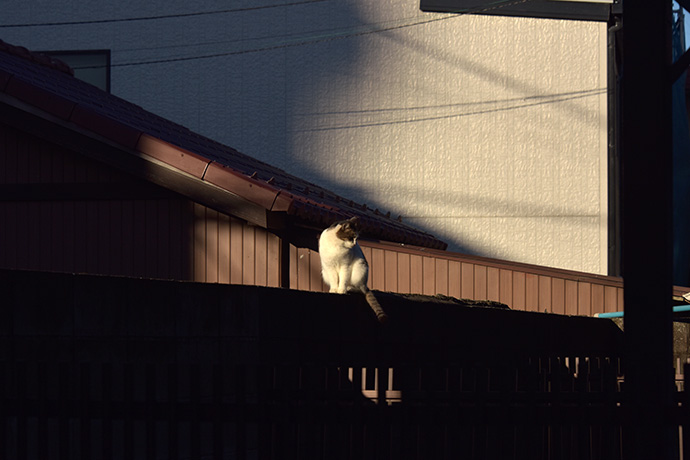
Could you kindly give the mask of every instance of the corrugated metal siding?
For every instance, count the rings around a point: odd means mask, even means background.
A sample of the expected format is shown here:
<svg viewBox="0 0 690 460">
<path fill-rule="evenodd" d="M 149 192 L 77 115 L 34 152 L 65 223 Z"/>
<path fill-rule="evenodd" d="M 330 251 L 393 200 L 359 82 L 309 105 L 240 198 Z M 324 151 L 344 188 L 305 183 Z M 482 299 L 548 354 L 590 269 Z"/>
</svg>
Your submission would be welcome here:
<svg viewBox="0 0 690 460">
<path fill-rule="evenodd" d="M 323 282 L 321 276 L 321 266 L 318 252 L 303 248 L 298 248 L 290 244 L 289 252 L 290 268 L 290 289 L 316 291 L 320 292 L 329 290 Z"/>
<path fill-rule="evenodd" d="M 410 248 L 386 248 L 381 244 L 362 242 L 362 245 L 372 245 L 364 251 L 371 254 L 370 262 L 373 274 L 370 282 L 372 289 L 401 292 L 414 292 L 432 295 L 440 294 L 454 297 L 481 300 L 494 300 L 505 303 L 513 309 L 582 315 L 621 310 L 623 305 L 623 287 L 620 278 L 588 275 L 581 273 L 504 262 L 450 253 L 439 253 L 431 254 L 427 251 Z"/>
<path fill-rule="evenodd" d="M 623 306 L 623 286 L 620 278 L 588 274 L 500 261 L 471 256 L 361 241 L 362 249 L 370 265 L 370 289 L 403 293 L 438 294 L 467 299 L 500 301 L 517 310 L 548 312 L 572 315 L 590 315 L 597 313 L 622 310 Z M 317 252 L 304 249 L 296 250 L 298 269 L 293 271 L 292 288 L 321 291 L 325 289 L 320 279 L 316 279 L 320 266 Z"/>
<path fill-rule="evenodd" d="M 193 269 L 193 280 L 198 281 L 278 287 L 280 283 L 280 239 L 262 228 L 251 226 L 238 219 L 223 214 L 194 202 L 193 207 L 194 220 L 192 241 Z"/>
<path fill-rule="evenodd" d="M 75 199 L 34 196 L 29 200 L 0 198 L 0 267 L 129 276 L 279 287 L 281 282 L 281 239 L 263 229 L 158 188 L 47 143 L 0 125 L 0 185 L 39 184 L 35 191 L 52 184 L 69 184 L 73 193 L 83 193 Z M 618 278 L 600 276 L 397 245 L 362 241 L 361 246 L 370 265 L 370 289 L 403 293 L 440 294 L 460 298 L 501 301 L 514 309 L 577 315 L 621 310 L 623 306 L 622 281 Z M 294 289 L 320 291 L 326 290 L 320 275 L 320 262 L 318 252 L 290 245 L 288 250 L 290 287 Z M 141 187 L 142 193 L 125 193 L 132 187 Z M 109 197 L 88 196 L 89 189 Z"/>
<path fill-rule="evenodd" d="M 28 199 L 0 197 L 0 267 L 12 268 L 228 283 L 276 286 L 280 285 L 280 239 L 260 228 L 250 226 L 240 220 L 220 213 L 160 188 L 152 187 L 141 181 L 61 148 L 0 125 L 0 186 L 29 186 L 34 196 Z M 108 197 L 89 196 L 89 190 L 95 190 Z M 49 194 L 56 190 L 66 193 L 58 198 Z M 15 194 L 25 189 L 20 187 L 13 189 Z M 127 195 L 127 199 L 120 199 L 119 193 Z M 131 192 L 133 188 L 143 193 Z"/>
<path fill-rule="evenodd" d="M 163 278 L 184 279 L 188 256 L 185 252 L 185 237 L 179 232 L 169 231 L 162 235 L 156 234 L 158 227 L 180 228 L 184 204 L 177 200 L 151 200 L 147 201 L 92 201 L 0 202 L 0 218 L 3 223 L 0 232 L 0 266 L 11 268 Z M 155 207 L 159 214 L 168 214 L 172 216 L 151 215 L 146 206 Z"/>
<path fill-rule="evenodd" d="M 210 209 L 183 199 L 34 202 L 0 202 L 0 267 L 114 275 L 268 286 L 280 286 L 280 239 L 262 229 L 249 226 L 237 219 L 220 214 Z"/>
</svg>

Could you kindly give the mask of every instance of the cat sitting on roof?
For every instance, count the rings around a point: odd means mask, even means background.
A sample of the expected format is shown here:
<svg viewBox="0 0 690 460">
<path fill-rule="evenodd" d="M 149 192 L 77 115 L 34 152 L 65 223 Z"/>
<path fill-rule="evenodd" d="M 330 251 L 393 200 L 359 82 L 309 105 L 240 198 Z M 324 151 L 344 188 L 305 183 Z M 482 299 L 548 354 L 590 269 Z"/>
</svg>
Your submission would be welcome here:
<svg viewBox="0 0 690 460">
<path fill-rule="evenodd" d="M 329 287 L 329 292 L 344 294 L 350 291 L 362 292 L 381 324 L 387 321 L 387 316 L 374 295 L 367 286 L 369 266 L 357 241 L 360 230 L 360 222 L 358 217 L 354 217 L 347 220 L 336 222 L 322 232 L 319 238 L 319 253 L 321 261 L 323 279 Z"/>
</svg>

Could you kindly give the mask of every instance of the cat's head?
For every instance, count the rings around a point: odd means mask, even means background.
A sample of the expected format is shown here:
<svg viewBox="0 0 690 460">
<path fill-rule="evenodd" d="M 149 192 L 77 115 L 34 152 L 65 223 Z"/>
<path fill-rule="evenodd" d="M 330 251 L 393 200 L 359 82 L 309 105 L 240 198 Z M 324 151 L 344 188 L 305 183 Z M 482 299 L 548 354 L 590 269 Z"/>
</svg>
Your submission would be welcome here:
<svg viewBox="0 0 690 460">
<path fill-rule="evenodd" d="M 335 224 L 336 228 L 336 236 L 340 239 L 346 241 L 354 241 L 358 238 L 360 230 L 360 221 L 358 217 L 353 217 L 347 220 L 338 222 Z"/>
</svg>

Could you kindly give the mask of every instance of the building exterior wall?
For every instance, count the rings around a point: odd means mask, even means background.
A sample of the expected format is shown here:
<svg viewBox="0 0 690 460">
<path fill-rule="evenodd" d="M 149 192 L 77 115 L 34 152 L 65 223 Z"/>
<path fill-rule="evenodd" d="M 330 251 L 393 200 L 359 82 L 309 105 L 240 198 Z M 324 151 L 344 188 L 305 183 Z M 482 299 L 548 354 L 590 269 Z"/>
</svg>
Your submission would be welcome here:
<svg viewBox="0 0 690 460">
<path fill-rule="evenodd" d="M 421 13 L 417 0 L 310 2 L 233 2 L 232 8 L 211 1 L 119 2 L 68 0 L 57 9 L 47 2 L 11 0 L 3 4 L 2 25 L 68 22 L 72 25 L 3 27 L 3 40 L 35 50 L 110 49 L 112 54 L 111 92 L 164 117 L 355 200 L 390 213 L 449 242 L 452 251 L 602 274 L 607 273 L 606 24 L 594 22 Z M 162 16 L 166 18 L 104 22 L 100 20 Z"/>
<path fill-rule="evenodd" d="M 148 186 L 134 178 L 59 147 L 6 126 L 0 126 L 0 262 L 0 268 L 27 269 L 279 287 L 281 283 L 281 239 L 265 230 L 154 186 Z M 371 266 L 369 286 L 374 290 L 500 301 L 514 309 L 583 315 L 623 309 L 622 281 L 617 278 L 587 274 L 388 243 L 361 241 L 363 251 Z M 289 245 L 289 288 L 316 291 L 327 291 L 321 278 L 318 252 Z"/>
<path fill-rule="evenodd" d="M 620 278 L 596 275 L 509 262 L 448 252 L 432 251 L 384 243 L 359 241 L 364 253 L 370 264 L 370 289 L 401 293 L 448 296 L 476 300 L 494 300 L 505 304 L 513 309 L 530 311 L 589 316 L 599 313 L 623 310 L 623 283 Z M 317 252 L 306 249 L 299 249 L 299 260 L 303 267 L 312 266 L 311 271 L 304 268 L 296 273 L 297 279 L 291 279 L 291 286 L 298 289 L 313 290 L 327 290 L 317 275 L 320 267 Z"/>
<path fill-rule="evenodd" d="M 41 270 L 270 286 L 279 286 L 279 239 L 262 228 L 251 226 L 236 218 L 224 215 L 176 194 L 151 185 L 47 142 L 29 136 L 6 126 L 0 127 L 0 267 Z"/>
</svg>

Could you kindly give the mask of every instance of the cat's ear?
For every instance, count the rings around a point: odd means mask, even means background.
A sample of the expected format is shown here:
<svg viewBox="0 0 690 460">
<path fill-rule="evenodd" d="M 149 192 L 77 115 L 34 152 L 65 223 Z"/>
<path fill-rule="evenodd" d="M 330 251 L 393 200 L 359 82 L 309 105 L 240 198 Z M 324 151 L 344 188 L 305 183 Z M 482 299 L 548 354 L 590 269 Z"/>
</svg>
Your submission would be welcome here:
<svg viewBox="0 0 690 460">
<path fill-rule="evenodd" d="M 349 219 L 349 221 L 351 226 L 356 229 L 359 230 L 361 226 L 360 219 L 358 216 L 355 216 Z"/>
</svg>

